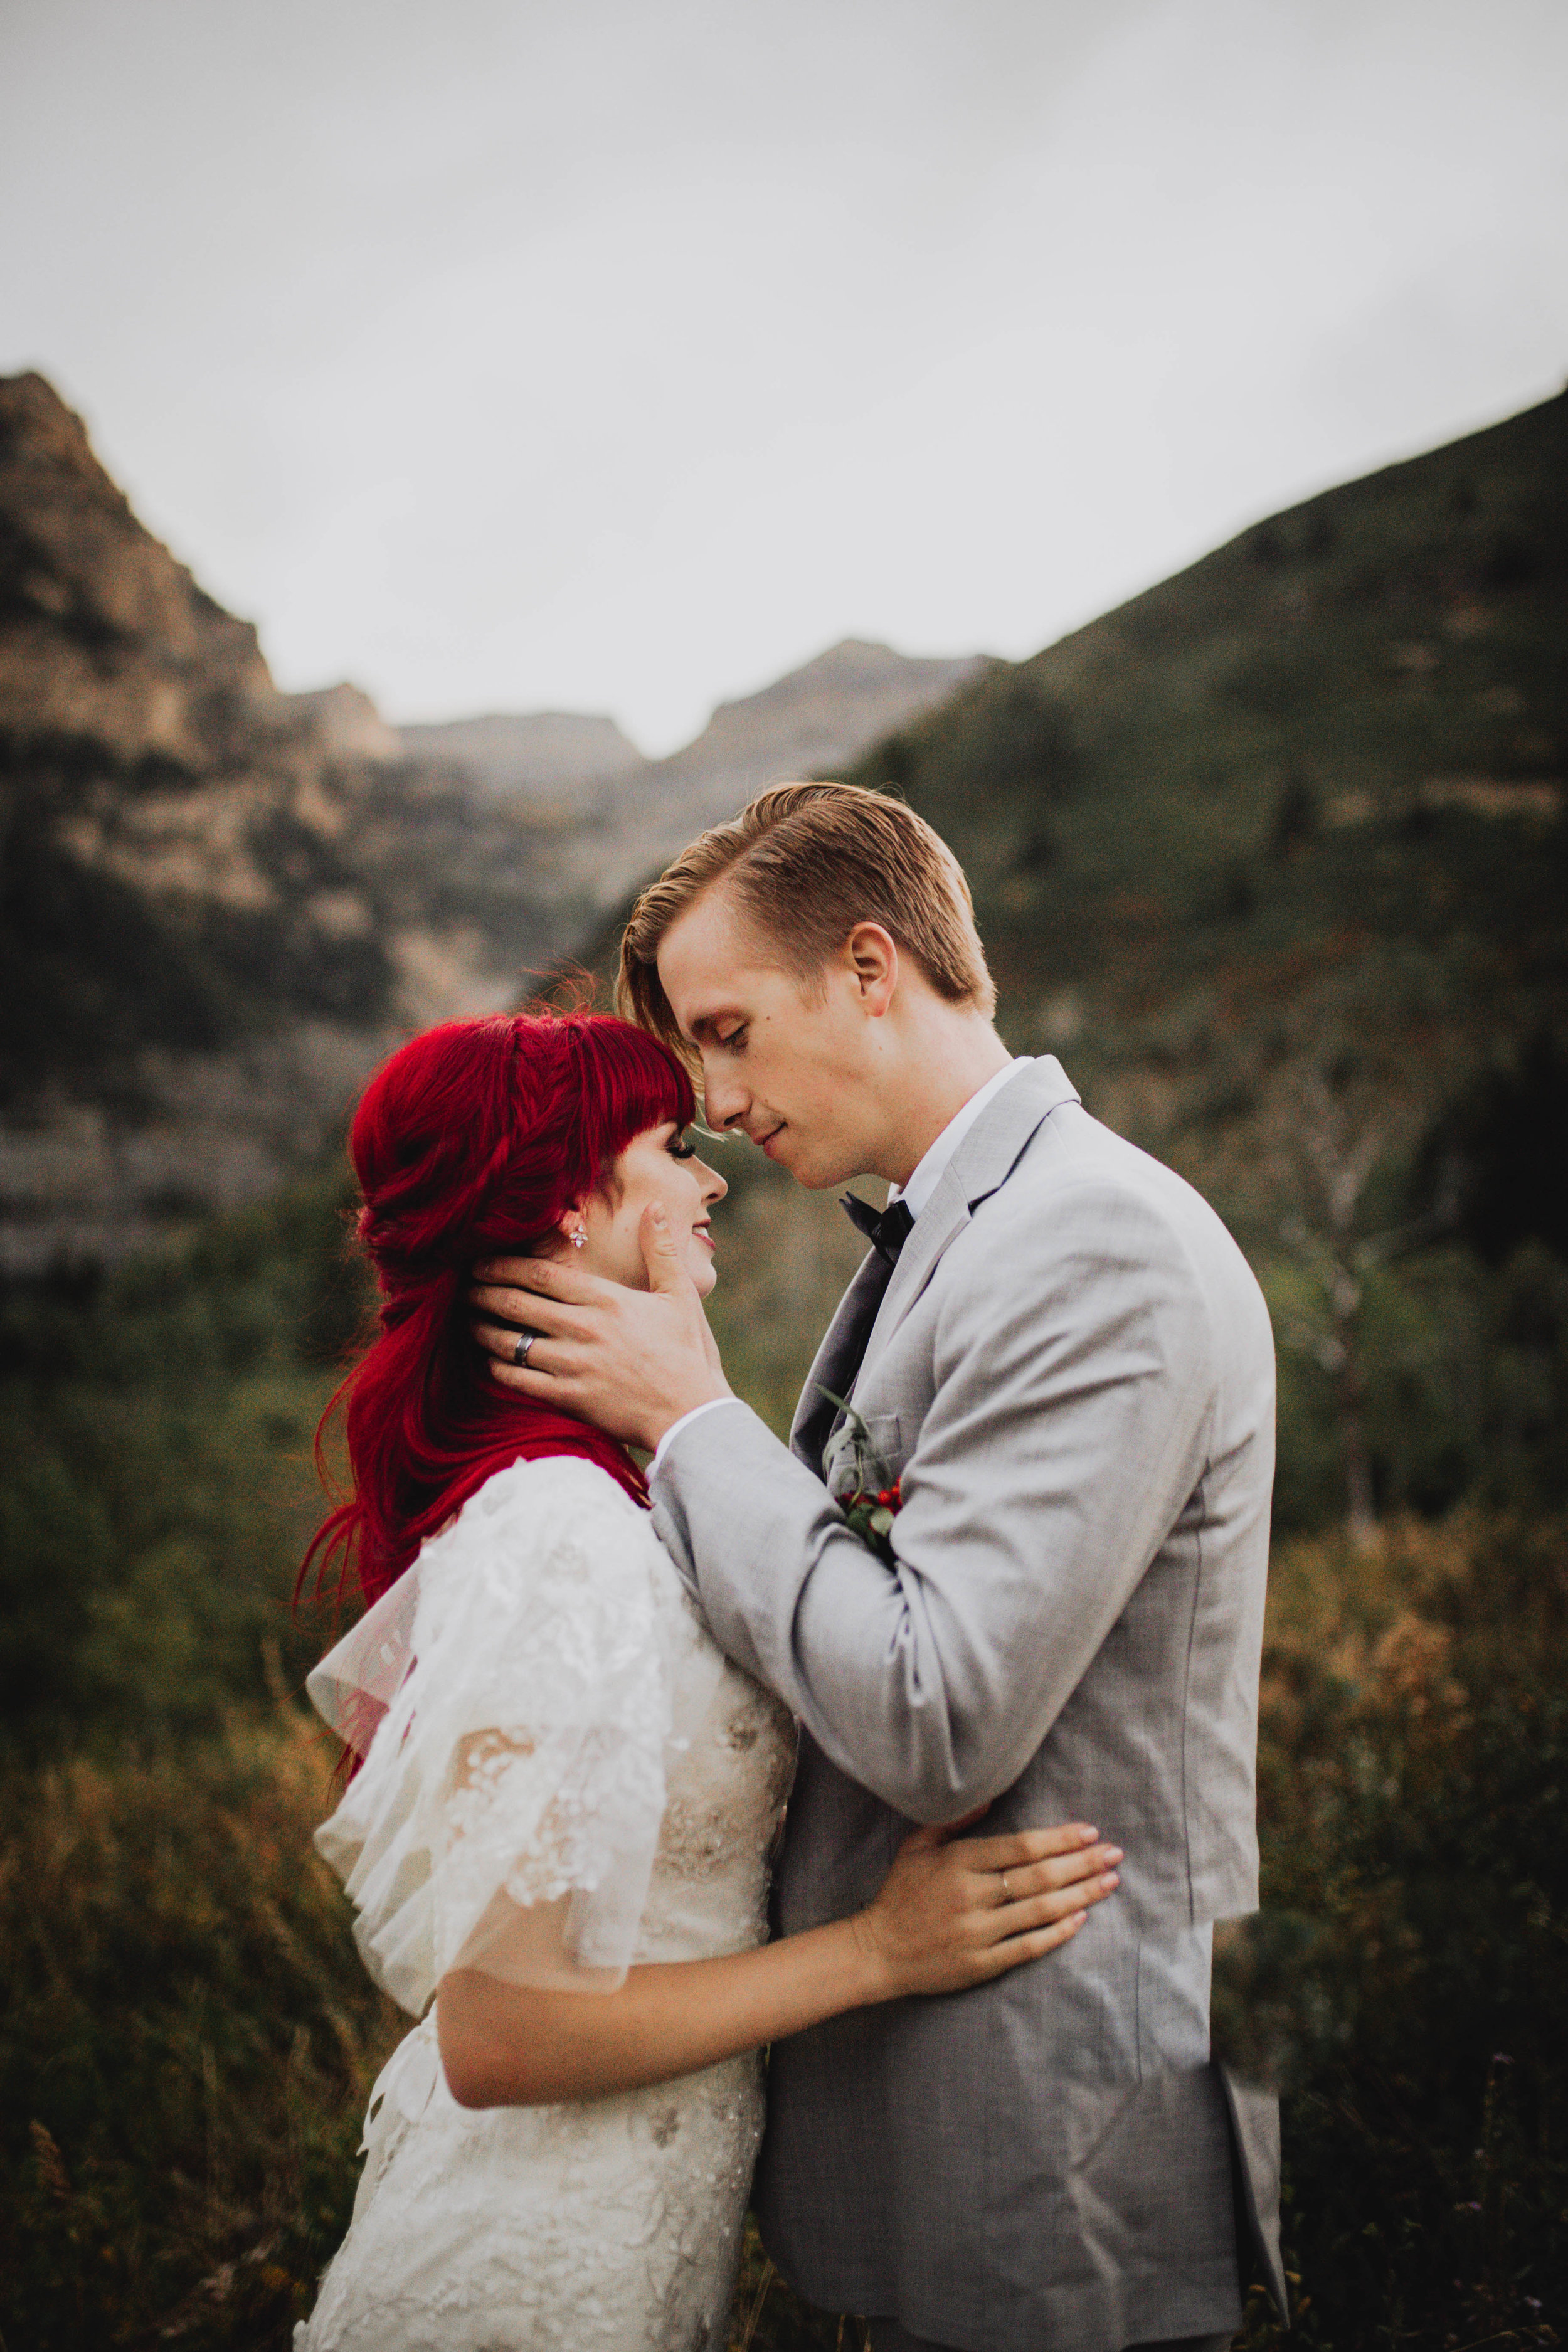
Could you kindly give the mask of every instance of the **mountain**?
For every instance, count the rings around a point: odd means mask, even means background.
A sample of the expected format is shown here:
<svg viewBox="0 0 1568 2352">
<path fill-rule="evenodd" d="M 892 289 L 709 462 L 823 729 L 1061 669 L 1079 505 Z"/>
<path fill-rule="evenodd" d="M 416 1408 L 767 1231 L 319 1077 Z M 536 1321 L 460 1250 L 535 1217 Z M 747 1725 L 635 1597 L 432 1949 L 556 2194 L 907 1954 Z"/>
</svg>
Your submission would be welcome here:
<svg viewBox="0 0 1568 2352">
<path fill-rule="evenodd" d="M 635 744 L 608 716 L 555 712 L 512 715 L 495 714 L 437 723 L 404 726 L 398 732 L 402 751 L 411 758 L 458 769 L 495 797 L 575 803 L 603 782 L 622 777 L 647 764 Z"/>
<path fill-rule="evenodd" d="M 406 751 L 398 730 L 387 724 L 369 696 L 351 683 L 342 682 L 331 688 L 289 697 L 292 709 L 313 722 L 327 751 L 335 757 L 386 761 L 402 760 Z"/>
<path fill-rule="evenodd" d="M 468 719 L 400 730 L 405 752 L 447 762 L 494 795 L 522 803 L 556 828 L 563 886 L 605 912 L 700 830 L 729 816 L 766 783 L 842 770 L 890 731 L 918 718 L 991 667 L 988 657 L 908 657 L 883 645 L 846 639 L 753 695 L 720 705 L 694 741 L 664 760 L 646 761 L 610 719 L 550 712 Z"/>
<path fill-rule="evenodd" d="M 990 657 L 927 658 L 906 656 L 879 643 L 844 640 L 755 694 L 718 706 L 701 734 L 674 755 L 626 771 L 603 786 L 583 813 L 590 821 L 565 868 L 604 912 L 616 908 L 637 884 L 665 863 L 694 835 L 729 817 L 768 783 L 817 774 L 840 772 L 891 730 L 908 724 L 991 669 Z"/>
<path fill-rule="evenodd" d="M 768 782 L 838 770 L 872 744 L 982 676 L 994 666 L 988 657 L 922 658 L 905 656 L 880 644 L 847 638 L 752 696 L 719 705 L 703 731 L 680 751 L 649 766 L 647 776 L 670 822 L 679 819 L 683 841 L 690 830 L 719 820 Z"/>
<path fill-rule="evenodd" d="M 251 626 L 221 610 L 139 522 L 92 453 L 84 428 L 39 375 L 0 381 L 0 1272 L 36 1272 L 58 1257 L 119 1255 L 196 1212 L 256 1198 L 314 1154 L 363 1072 L 405 1025 L 510 1000 L 525 978 L 569 946 L 576 925 L 549 835 L 515 811 L 479 807 L 460 776 L 402 759 L 401 745 L 353 688 L 289 698 L 273 685 Z"/>
<path fill-rule="evenodd" d="M 250 625 L 222 610 L 141 523 L 93 454 L 84 427 L 39 374 L 0 380 L 0 1276 L 37 1274 L 55 1262 L 117 1258 L 201 1213 L 258 1199 L 317 1155 L 367 1069 L 408 1027 L 508 1004 L 578 950 L 620 896 L 699 825 L 734 810 L 760 782 L 855 756 L 984 665 L 909 661 L 883 647 L 841 646 L 762 693 L 720 709 L 698 742 L 670 761 L 646 761 L 608 719 L 555 712 L 395 730 L 353 684 L 292 696 L 276 688 Z"/>
<path fill-rule="evenodd" d="M 35 376 L 0 389 L 0 1266 L 23 1274 L 65 1258 L 118 1256 L 205 1210 L 261 1196 L 319 1150 L 370 1062 L 408 1024 L 508 1002 L 567 957 L 610 966 L 626 896 L 691 835 L 782 775 L 837 771 L 908 795 L 964 859 L 1015 1046 L 1059 1052 L 1093 1109 L 1192 1176 L 1228 1217 L 1265 1280 L 1282 1344 L 1281 1523 L 1319 1522 L 1359 1448 L 1363 1503 L 1436 1508 L 1486 1485 L 1568 1501 L 1568 398 L 1298 505 L 1025 663 L 920 662 L 851 642 L 716 714 L 683 752 L 588 774 L 611 738 L 602 719 L 482 722 L 418 757 L 353 688 L 280 695 L 246 625 L 221 612 L 141 527 L 50 389 Z M 812 1338 L 858 1245 L 831 1202 L 789 1190 L 736 1150 L 719 1320 L 736 1378 L 782 1421 Z M 475 743 L 510 756 L 533 729 L 539 761 L 507 790 L 472 766 Z"/>
</svg>

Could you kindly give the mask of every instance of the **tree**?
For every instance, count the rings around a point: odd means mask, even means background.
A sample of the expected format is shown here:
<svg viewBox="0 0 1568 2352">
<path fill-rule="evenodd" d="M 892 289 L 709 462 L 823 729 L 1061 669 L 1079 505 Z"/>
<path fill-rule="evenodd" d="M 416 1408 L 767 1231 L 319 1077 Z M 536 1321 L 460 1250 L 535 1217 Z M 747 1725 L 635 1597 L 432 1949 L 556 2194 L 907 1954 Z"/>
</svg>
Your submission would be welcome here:
<svg viewBox="0 0 1568 2352">
<path fill-rule="evenodd" d="M 1279 1232 L 1289 1252 L 1316 1276 L 1326 1311 L 1321 1324 L 1290 1321 L 1280 1333 L 1284 1342 L 1312 1355 L 1331 1380 L 1344 1479 L 1347 1530 L 1354 1548 L 1370 1550 L 1379 1539 L 1373 1465 L 1365 1431 L 1365 1393 L 1361 1325 L 1367 1274 L 1428 1244 L 1458 1223 L 1458 1184 L 1451 1173 L 1432 1209 L 1418 1218 L 1369 1232 L 1362 1230 L 1363 1209 L 1369 1184 L 1393 1142 L 1393 1105 L 1369 1079 L 1342 1076 L 1337 1087 L 1320 1061 L 1294 1070 L 1289 1082 L 1292 1138 L 1301 1177 L 1300 1205 L 1285 1217 Z"/>
</svg>

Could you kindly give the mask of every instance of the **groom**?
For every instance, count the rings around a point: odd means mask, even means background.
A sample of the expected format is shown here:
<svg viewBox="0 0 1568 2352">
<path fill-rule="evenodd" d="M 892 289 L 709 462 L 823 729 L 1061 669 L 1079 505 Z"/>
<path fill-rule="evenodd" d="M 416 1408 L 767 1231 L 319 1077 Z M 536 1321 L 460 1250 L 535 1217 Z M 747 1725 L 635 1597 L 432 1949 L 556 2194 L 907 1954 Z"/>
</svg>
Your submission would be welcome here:
<svg viewBox="0 0 1568 2352">
<path fill-rule="evenodd" d="M 1254 1751 L 1273 1452 L 1273 1357 L 1268 1318 L 1252 1274 L 1220 1221 L 1183 1181 L 1088 1117 L 1057 1061 L 1011 1058 L 991 1022 L 994 999 L 961 869 L 937 835 L 906 806 L 841 783 L 779 786 L 689 847 L 637 903 L 622 947 L 621 1009 L 700 1059 L 709 1124 L 744 1134 L 811 1189 L 871 1171 L 894 1187 L 887 1213 L 857 1214 L 872 1244 L 816 1355 L 786 1449 L 729 1390 L 694 1292 L 655 1216 L 645 1232 L 652 1289 L 637 1294 L 532 1260 L 487 1268 L 481 1309 L 543 1331 L 526 1370 L 498 1362 L 497 1378 L 650 1449 L 655 1523 L 730 1654 L 801 1718 L 800 1761 L 774 1886 L 784 1932 L 849 1913 L 871 1898 L 910 1822 L 951 1822 L 989 1801 L 986 1832 L 1083 1818 L 1125 1848 L 1121 1890 L 1060 1952 L 966 1994 L 855 2012 L 774 2047 L 755 2204 L 778 2266 L 817 2305 L 870 2315 L 876 2351 L 1095 2352 L 1228 2338 L 1255 2266 L 1280 2305 L 1276 2106 L 1210 2062 L 1209 1982 L 1213 1924 L 1257 1905 Z M 858 1484 L 855 1428 L 825 1392 L 851 1398 L 877 1457 L 867 1484 L 902 1483 L 889 1567 L 847 1528 L 836 1499 Z M 479 1326 L 493 1354 L 510 1357 L 516 1333 Z"/>
</svg>

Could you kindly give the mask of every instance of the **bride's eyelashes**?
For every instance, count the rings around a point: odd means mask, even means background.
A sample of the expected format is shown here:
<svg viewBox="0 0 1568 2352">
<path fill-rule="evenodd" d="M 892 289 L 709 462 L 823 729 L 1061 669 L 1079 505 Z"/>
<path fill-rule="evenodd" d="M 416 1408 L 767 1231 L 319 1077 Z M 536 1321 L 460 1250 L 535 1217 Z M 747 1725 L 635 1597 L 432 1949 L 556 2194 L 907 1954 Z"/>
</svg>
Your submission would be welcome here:
<svg viewBox="0 0 1568 2352">
<path fill-rule="evenodd" d="M 696 1156 L 697 1146 L 682 1132 L 678 1130 L 666 1147 L 671 1157 L 680 1160 L 690 1160 Z"/>
</svg>

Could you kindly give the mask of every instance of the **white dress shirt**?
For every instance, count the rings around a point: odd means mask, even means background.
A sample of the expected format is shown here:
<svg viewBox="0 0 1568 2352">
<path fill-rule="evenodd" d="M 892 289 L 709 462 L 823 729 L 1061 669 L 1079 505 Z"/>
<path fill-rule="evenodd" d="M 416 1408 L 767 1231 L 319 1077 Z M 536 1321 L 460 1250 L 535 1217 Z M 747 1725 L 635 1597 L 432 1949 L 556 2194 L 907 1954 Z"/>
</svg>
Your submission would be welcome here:
<svg viewBox="0 0 1568 2352">
<path fill-rule="evenodd" d="M 900 1198 L 917 1221 L 966 1133 L 991 1100 L 1031 1057 L 1016 1056 L 980 1087 L 961 1108 L 926 1150 L 904 1186 L 890 1186 L 888 1204 Z M 675 1437 L 704 1413 L 744 1401 L 732 1396 L 707 1401 L 677 1420 L 662 1436 L 647 1468 L 649 1482 L 657 1475 L 661 1461 Z"/>
<path fill-rule="evenodd" d="M 991 1100 L 1030 1057 L 1016 1056 L 980 1087 L 960 1108 L 924 1153 L 904 1186 L 889 1186 L 889 1205 L 901 1198 L 914 1219 L 919 1217 L 966 1133 Z"/>
</svg>

